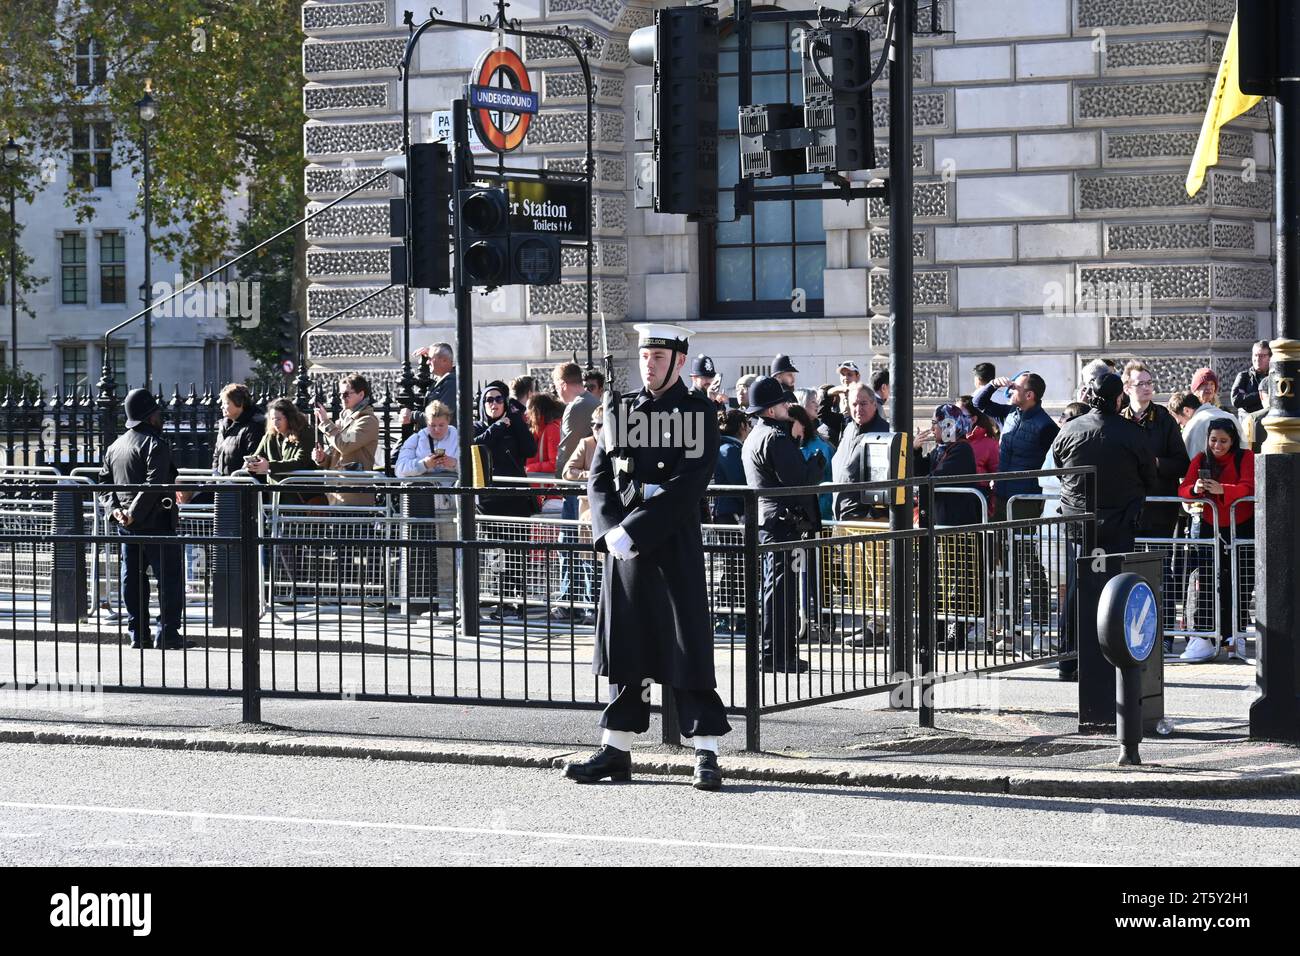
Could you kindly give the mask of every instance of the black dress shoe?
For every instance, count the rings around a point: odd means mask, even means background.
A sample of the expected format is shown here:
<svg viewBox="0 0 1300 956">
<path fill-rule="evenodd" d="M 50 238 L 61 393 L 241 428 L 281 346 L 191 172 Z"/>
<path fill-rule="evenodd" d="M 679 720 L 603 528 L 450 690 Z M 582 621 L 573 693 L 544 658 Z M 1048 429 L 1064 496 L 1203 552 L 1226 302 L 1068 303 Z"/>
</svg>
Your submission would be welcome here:
<svg viewBox="0 0 1300 956">
<path fill-rule="evenodd" d="M 607 778 L 613 781 L 626 782 L 631 781 L 631 752 L 621 750 L 606 744 L 595 754 L 585 761 L 565 763 L 564 776 L 579 783 L 595 783 Z"/>
<path fill-rule="evenodd" d="M 717 791 L 722 788 L 722 776 L 716 754 L 710 751 L 702 750 L 696 750 L 696 766 L 693 778 L 693 787 L 698 790 Z"/>
<path fill-rule="evenodd" d="M 762 671 L 767 672 L 805 673 L 811 669 L 809 662 L 797 657 L 775 659 L 764 656 L 761 667 Z"/>
</svg>

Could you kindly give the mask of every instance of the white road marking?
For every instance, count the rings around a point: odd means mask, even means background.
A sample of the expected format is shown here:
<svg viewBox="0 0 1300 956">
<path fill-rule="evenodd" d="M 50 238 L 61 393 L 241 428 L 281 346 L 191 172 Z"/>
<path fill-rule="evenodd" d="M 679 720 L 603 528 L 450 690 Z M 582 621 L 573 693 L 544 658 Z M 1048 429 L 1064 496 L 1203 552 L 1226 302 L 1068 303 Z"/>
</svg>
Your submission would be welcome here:
<svg viewBox="0 0 1300 956">
<path fill-rule="evenodd" d="M 500 829 L 373 821 L 171 810 L 141 807 L 121 807 L 0 801 L 0 808 L 24 810 L 45 810 L 185 819 L 201 816 L 210 821 L 222 820 L 236 822 L 320 826 L 367 830 L 393 830 L 409 832 L 488 836 L 693 849 L 731 850 L 805 856 L 836 856 L 840 857 L 1032 866 L 1101 866 L 1106 865 L 1080 862 L 864 850 L 844 848 L 827 848 L 682 840 L 512 829 Z"/>
</svg>

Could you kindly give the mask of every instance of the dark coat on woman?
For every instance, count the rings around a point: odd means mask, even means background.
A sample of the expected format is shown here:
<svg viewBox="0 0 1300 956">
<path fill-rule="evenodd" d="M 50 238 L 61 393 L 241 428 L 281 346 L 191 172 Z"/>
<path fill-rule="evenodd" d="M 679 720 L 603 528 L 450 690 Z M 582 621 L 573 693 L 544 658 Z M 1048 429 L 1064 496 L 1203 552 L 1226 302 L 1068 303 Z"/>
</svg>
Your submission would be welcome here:
<svg viewBox="0 0 1300 956">
<path fill-rule="evenodd" d="M 593 670 L 616 684 L 639 685 L 646 677 L 675 688 L 704 689 L 715 688 L 712 623 L 710 619 L 700 516 L 701 502 L 714 473 L 719 446 L 719 432 L 714 404 L 700 392 L 689 389 L 679 380 L 657 399 L 643 389 L 628 403 L 605 415 L 603 440 L 598 444 L 588 481 L 593 545 L 604 556 Z M 614 459 L 604 446 L 618 430 L 610 415 L 651 415 L 655 413 L 690 415 L 697 442 L 667 442 L 667 448 L 644 442 L 629 450 L 632 477 L 637 486 L 654 485 L 660 489 L 647 500 L 639 496 L 626 506 L 616 488 Z M 618 560 L 609 554 L 605 536 L 618 525 L 629 535 L 635 556 Z"/>
<path fill-rule="evenodd" d="M 214 475 L 229 476 L 244 467 L 244 457 L 253 455 L 261 441 L 265 428 L 265 418 L 250 405 L 234 421 L 223 417 L 219 426 L 213 452 L 212 467 Z"/>
<path fill-rule="evenodd" d="M 483 447 L 489 457 L 491 472 L 494 477 L 526 477 L 525 462 L 537 453 L 537 442 L 525 420 L 523 406 L 509 397 L 509 389 L 503 381 L 493 381 L 483 388 L 480 399 L 480 417 L 474 426 L 473 444 Z M 524 496 L 479 495 L 478 510 L 485 514 L 528 516 L 536 510 L 536 499 Z M 505 414 L 494 420 L 488 417 L 483 396 L 494 389 L 507 399 Z"/>
<path fill-rule="evenodd" d="M 974 450 L 968 442 L 958 441 L 936 447 L 931 453 L 915 457 L 917 476 L 973 475 L 978 473 Z M 945 526 L 962 526 L 982 523 L 983 515 L 979 500 L 973 495 L 966 492 L 942 492 L 937 489 L 934 498 L 934 524 Z M 979 492 L 977 483 L 950 486 Z M 921 521 L 923 526 L 931 526 L 930 516 L 922 512 Z"/>
</svg>

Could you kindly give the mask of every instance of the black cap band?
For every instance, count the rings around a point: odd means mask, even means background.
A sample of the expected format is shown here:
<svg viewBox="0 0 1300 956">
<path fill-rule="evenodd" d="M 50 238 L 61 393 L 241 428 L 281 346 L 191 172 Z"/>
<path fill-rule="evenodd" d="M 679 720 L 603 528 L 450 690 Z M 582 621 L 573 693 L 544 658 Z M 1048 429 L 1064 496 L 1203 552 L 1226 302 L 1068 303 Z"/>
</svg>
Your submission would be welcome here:
<svg viewBox="0 0 1300 956">
<path fill-rule="evenodd" d="M 686 340 L 657 337 L 647 337 L 642 339 L 638 347 L 641 348 L 665 348 L 673 351 L 685 353 L 688 352 L 688 344 Z"/>
</svg>

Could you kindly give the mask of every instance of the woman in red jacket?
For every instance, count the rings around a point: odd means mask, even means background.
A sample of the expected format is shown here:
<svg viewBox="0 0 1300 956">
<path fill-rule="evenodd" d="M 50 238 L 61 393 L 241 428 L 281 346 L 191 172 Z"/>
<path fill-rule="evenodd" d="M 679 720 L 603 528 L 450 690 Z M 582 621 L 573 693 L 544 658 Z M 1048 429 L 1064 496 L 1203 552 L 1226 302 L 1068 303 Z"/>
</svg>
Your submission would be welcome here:
<svg viewBox="0 0 1300 956">
<path fill-rule="evenodd" d="M 544 476 L 553 479 L 557 473 L 557 460 L 561 437 L 561 423 L 565 406 L 555 397 L 549 393 L 537 392 L 528 398 L 526 420 L 536 440 L 537 454 L 527 459 L 525 467 L 528 475 Z M 549 509 L 546 502 L 562 502 L 562 498 L 552 496 L 539 498 L 544 511 Z"/>
<path fill-rule="evenodd" d="M 1180 659 L 1191 662 L 1213 661 L 1222 645 L 1229 645 L 1229 658 L 1245 659 L 1245 639 L 1233 639 L 1235 627 L 1230 556 L 1226 547 L 1234 530 L 1237 538 L 1253 539 L 1253 504 L 1249 502 L 1233 507 L 1236 501 L 1254 496 L 1254 454 L 1243 447 L 1235 421 L 1225 416 L 1209 422 L 1206 451 L 1195 455 L 1179 488 L 1179 495 L 1187 499 L 1213 502 L 1215 507 L 1193 508 L 1194 524 L 1202 538 L 1218 537 L 1220 570 L 1218 583 L 1220 599 L 1219 643 L 1203 638 L 1192 638 Z M 1197 555 L 1189 555 L 1188 573 L 1200 564 L 1203 582 L 1207 569 L 1203 551 L 1195 548 Z M 1198 631 L 1210 627 L 1198 599 L 1194 620 Z M 1202 594 L 1207 584 L 1201 583 Z"/>
<path fill-rule="evenodd" d="M 977 474 L 997 474 L 1000 456 L 999 431 L 997 424 L 989 417 L 975 408 L 970 396 L 961 396 L 960 406 L 970 417 L 974 425 L 965 440 L 972 446 L 975 456 Z M 988 500 L 988 513 L 993 514 L 995 502 L 989 482 L 981 482 L 977 485 Z"/>
</svg>

